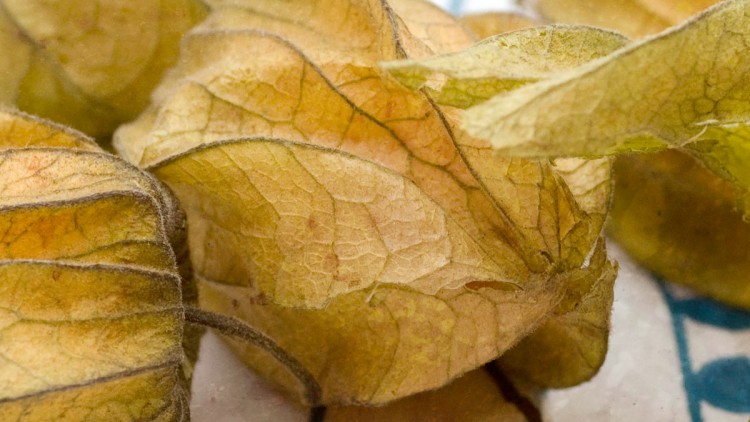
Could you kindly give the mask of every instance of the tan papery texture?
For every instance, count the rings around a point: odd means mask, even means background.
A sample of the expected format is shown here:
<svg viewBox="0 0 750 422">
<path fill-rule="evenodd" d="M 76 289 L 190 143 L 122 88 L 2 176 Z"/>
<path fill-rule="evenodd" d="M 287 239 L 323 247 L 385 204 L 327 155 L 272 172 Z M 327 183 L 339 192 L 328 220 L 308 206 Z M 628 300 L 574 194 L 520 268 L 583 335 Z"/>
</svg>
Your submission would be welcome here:
<svg viewBox="0 0 750 422">
<path fill-rule="evenodd" d="M 554 315 L 599 238 L 606 202 L 590 203 L 601 194 L 576 194 L 563 171 L 544 160 L 504 159 L 481 153 L 490 147 L 460 132 L 461 110 L 439 106 L 428 95 L 405 88 L 381 71 L 379 62 L 451 52 L 471 44 L 473 38 L 457 21 L 431 5 L 413 1 L 300 2 L 281 8 L 276 1 L 212 2 L 214 13 L 184 41 L 180 63 L 154 94 L 154 104 L 138 120 L 117 130 L 115 145 L 131 161 L 149 169 L 174 190 L 188 214 L 190 251 L 200 287 L 202 307 L 238 316 L 271 337 L 306 366 L 322 386 L 325 403 L 379 404 L 439 386 L 497 357 Z M 254 347 L 233 343 L 234 347 L 253 369 L 293 390 L 301 390 L 281 367 Z M 608 164 L 601 164 L 593 179 L 578 182 L 585 192 L 608 192 Z"/>
<path fill-rule="evenodd" d="M 119 124 L 135 118 L 148 104 L 151 92 L 169 67 L 175 64 L 179 51 L 179 42 L 185 32 L 200 21 L 207 13 L 206 7 L 200 0 L 144 0 L 136 2 L 120 0 L 59 0 L 1 0 L 0 5 L 0 49 L 6 56 L 0 64 L 0 104 L 14 105 L 25 111 L 48 118 L 80 130 L 105 143 Z"/>
<path fill-rule="evenodd" d="M 181 215 L 160 183 L 138 169 L 99 149 L 93 141 L 78 133 L 15 111 L 0 109 L 0 293 L 0 407 L 0 420 L 34 421 L 129 420 L 187 420 L 191 365 L 185 361 L 183 347 L 183 299 L 177 261 L 170 244 L 182 229 Z"/>
</svg>

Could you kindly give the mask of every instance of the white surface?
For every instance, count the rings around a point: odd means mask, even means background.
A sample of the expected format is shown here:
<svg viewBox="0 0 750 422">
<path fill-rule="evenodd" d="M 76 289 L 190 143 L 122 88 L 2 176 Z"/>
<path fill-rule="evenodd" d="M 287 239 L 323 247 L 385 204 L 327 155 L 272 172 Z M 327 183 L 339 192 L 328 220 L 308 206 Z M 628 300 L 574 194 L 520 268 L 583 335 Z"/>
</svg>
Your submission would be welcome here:
<svg viewBox="0 0 750 422">
<path fill-rule="evenodd" d="M 673 337 L 670 314 L 660 292 L 648 273 L 640 269 L 618 248 L 610 242 L 608 246 L 609 255 L 621 264 L 616 284 L 609 351 L 604 366 L 592 381 L 573 388 L 548 392 L 543 403 L 544 420 L 560 422 L 597 421 L 636 421 L 665 422 L 689 420 L 688 410 L 678 359 L 677 345 Z"/>
<path fill-rule="evenodd" d="M 434 3 L 446 10 L 459 14 L 473 13 L 490 10 L 520 10 L 513 0 L 498 0 L 494 1 L 490 0 L 433 0 Z"/>
<path fill-rule="evenodd" d="M 195 372 L 193 386 L 193 398 L 191 402 L 191 419 L 195 422 L 243 422 L 247 421 L 300 422 L 308 421 L 308 411 L 288 400 L 247 369 L 232 353 L 226 345 L 212 333 L 208 332 L 202 339 L 199 361 Z"/>
</svg>

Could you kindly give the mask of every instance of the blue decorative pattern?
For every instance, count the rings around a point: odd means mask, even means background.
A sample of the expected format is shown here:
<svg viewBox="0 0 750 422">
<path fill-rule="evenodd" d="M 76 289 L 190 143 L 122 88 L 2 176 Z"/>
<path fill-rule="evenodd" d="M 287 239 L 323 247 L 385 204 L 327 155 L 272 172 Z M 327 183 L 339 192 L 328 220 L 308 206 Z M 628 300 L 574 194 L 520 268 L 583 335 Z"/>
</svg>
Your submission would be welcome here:
<svg viewBox="0 0 750 422">
<path fill-rule="evenodd" d="M 701 298 L 677 299 L 669 290 L 664 281 L 657 282 L 671 313 L 673 330 L 677 344 L 679 359 L 689 408 L 689 412 L 692 422 L 703 422 L 700 402 L 705 401 L 716 407 L 730 412 L 739 413 L 750 412 L 750 358 L 746 356 L 729 356 L 716 359 L 706 364 L 697 372 L 693 371 L 688 344 L 685 324 L 687 318 L 728 330 L 738 330 L 750 328 L 750 313 L 726 307 L 712 300 Z"/>
</svg>

